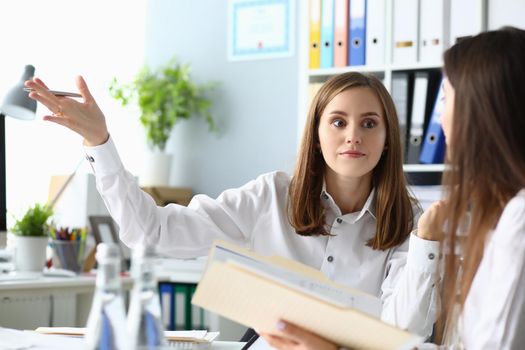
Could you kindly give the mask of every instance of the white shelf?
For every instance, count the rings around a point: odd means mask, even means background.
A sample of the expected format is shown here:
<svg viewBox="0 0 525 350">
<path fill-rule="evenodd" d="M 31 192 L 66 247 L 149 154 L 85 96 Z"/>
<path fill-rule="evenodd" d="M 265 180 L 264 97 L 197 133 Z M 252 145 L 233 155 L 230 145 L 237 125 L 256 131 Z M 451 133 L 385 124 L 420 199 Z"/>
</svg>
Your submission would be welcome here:
<svg viewBox="0 0 525 350">
<path fill-rule="evenodd" d="M 311 77 L 326 76 L 330 76 L 350 72 L 380 73 L 391 71 L 423 70 L 426 69 L 439 69 L 442 67 L 442 63 L 415 63 L 413 64 L 392 64 L 373 66 L 355 66 L 337 67 L 331 68 L 309 69 L 308 74 Z"/>
<path fill-rule="evenodd" d="M 446 169 L 444 164 L 404 164 L 402 169 L 406 172 L 442 172 Z"/>
<path fill-rule="evenodd" d="M 379 66 L 369 66 L 363 65 L 361 66 L 354 66 L 338 67 L 330 68 L 310 69 L 308 73 L 310 77 L 315 76 L 328 76 L 340 74 L 348 72 L 365 72 L 369 73 L 376 72 L 383 72 L 387 69 L 385 65 Z"/>
<path fill-rule="evenodd" d="M 433 69 L 441 69 L 443 65 L 444 64 L 440 62 L 436 63 L 432 63 L 416 62 L 418 63 L 406 64 L 393 64 L 388 67 L 389 70 L 396 71 L 416 70 Z"/>
</svg>

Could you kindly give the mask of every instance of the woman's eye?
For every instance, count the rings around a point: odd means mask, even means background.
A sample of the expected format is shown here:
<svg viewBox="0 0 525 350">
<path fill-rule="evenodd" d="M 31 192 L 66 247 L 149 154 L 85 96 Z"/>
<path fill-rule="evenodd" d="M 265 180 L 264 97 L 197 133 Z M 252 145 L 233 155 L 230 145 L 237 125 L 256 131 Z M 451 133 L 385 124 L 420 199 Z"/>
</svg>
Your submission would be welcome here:
<svg viewBox="0 0 525 350">
<path fill-rule="evenodd" d="M 346 124 L 345 123 L 344 121 L 340 119 L 337 119 L 332 122 L 332 123 L 334 126 L 340 128 L 338 127 L 342 127 Z"/>
<path fill-rule="evenodd" d="M 371 120 L 372 119 L 368 119 L 364 121 L 363 120 L 362 126 L 366 128 L 371 128 L 375 127 L 376 124 L 375 121 Z"/>
</svg>

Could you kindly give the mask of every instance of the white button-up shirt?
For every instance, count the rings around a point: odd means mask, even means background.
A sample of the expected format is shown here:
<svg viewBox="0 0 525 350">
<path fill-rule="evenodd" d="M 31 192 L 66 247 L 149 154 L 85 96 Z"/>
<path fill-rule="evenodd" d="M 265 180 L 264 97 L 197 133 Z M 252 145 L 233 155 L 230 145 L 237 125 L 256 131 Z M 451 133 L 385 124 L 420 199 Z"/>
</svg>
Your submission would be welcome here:
<svg viewBox="0 0 525 350">
<path fill-rule="evenodd" d="M 460 334 L 463 343 L 467 349 L 525 349 L 525 189 L 523 189 L 506 205 L 495 229 L 489 237 L 486 243 L 483 257 L 473 281 L 463 309 Z"/>
<path fill-rule="evenodd" d="M 525 189 L 522 189 L 516 196 L 507 203 L 495 228 L 488 237 L 486 242 L 483 256 L 468 293 L 459 322 L 457 331 L 452 334 L 450 341 L 454 343 L 441 346 L 437 346 L 433 344 L 423 344 L 417 348 L 423 350 L 449 349 L 453 350 L 464 349 L 487 350 L 520 350 L 525 349 Z"/>
<path fill-rule="evenodd" d="M 106 144 L 85 148 L 96 176 L 97 186 L 113 218 L 119 224 L 121 241 L 132 247 L 144 241 L 157 246 L 160 253 L 177 258 L 189 258 L 207 255 L 213 240 L 218 238 L 232 242 L 266 255 L 278 255 L 292 259 L 320 270 L 333 281 L 365 291 L 381 298 L 383 303 L 382 319 L 393 324 L 424 336 L 430 335 L 436 314 L 435 306 L 437 296 L 435 284 L 439 277 L 437 272 L 439 243 L 423 240 L 412 234 L 401 246 L 383 251 L 370 249 L 365 243 L 375 235 L 376 223 L 372 192 L 361 211 L 343 215 L 329 194 L 323 191 L 321 197 L 326 209 L 326 219 L 332 236 L 300 236 L 289 223 L 287 213 L 288 190 L 291 177 L 283 172 L 265 174 L 239 188 L 226 190 L 216 200 L 204 195 L 196 195 L 187 207 L 173 204 L 158 208 L 150 196 L 141 190 L 132 175 L 124 169 L 111 137 Z"/>
</svg>

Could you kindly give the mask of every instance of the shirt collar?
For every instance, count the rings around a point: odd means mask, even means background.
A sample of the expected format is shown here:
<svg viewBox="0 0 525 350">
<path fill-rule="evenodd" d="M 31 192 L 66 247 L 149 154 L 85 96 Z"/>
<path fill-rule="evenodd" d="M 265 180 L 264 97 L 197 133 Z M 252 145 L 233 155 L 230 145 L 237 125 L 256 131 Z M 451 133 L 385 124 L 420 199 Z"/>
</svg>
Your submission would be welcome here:
<svg viewBox="0 0 525 350">
<path fill-rule="evenodd" d="M 375 205 L 376 201 L 375 192 L 375 188 L 373 188 L 368 197 L 357 219 L 358 220 L 363 216 L 365 212 L 369 212 L 373 217 L 375 219 L 377 219 L 375 213 Z"/>
<path fill-rule="evenodd" d="M 373 188 L 369 195 L 363 207 L 359 213 L 354 221 L 355 222 L 361 219 L 366 212 L 370 213 L 373 218 L 377 220 L 375 213 L 375 200 L 376 202 L 375 193 L 375 188 Z M 326 192 L 326 182 L 323 180 L 321 195 L 322 202 L 325 202 L 329 200 L 334 207 L 337 207 L 336 203 L 328 192 Z M 337 208 L 340 216 L 340 212 L 341 213 L 339 208 Z"/>
</svg>

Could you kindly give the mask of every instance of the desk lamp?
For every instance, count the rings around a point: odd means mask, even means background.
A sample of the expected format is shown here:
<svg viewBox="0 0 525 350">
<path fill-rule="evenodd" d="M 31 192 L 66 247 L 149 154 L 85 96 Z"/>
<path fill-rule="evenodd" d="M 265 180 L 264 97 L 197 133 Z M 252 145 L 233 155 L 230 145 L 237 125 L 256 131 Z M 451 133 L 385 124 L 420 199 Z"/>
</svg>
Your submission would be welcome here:
<svg viewBox="0 0 525 350">
<path fill-rule="evenodd" d="M 7 227 L 6 212 L 7 214 L 6 193 L 6 155 L 5 132 L 5 117 L 8 116 L 18 119 L 25 120 L 30 120 L 34 119 L 37 105 L 35 100 L 30 99 L 27 92 L 23 91 L 24 85 L 24 81 L 33 78 L 35 70 L 34 66 L 30 65 L 26 65 L 22 76 L 19 82 L 8 91 L 0 107 L 0 195 L 0 231 L 6 231 Z"/>
</svg>

